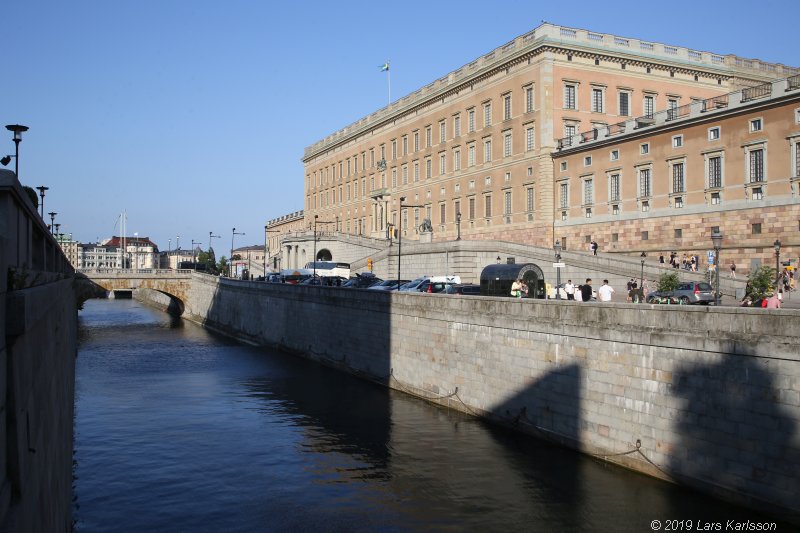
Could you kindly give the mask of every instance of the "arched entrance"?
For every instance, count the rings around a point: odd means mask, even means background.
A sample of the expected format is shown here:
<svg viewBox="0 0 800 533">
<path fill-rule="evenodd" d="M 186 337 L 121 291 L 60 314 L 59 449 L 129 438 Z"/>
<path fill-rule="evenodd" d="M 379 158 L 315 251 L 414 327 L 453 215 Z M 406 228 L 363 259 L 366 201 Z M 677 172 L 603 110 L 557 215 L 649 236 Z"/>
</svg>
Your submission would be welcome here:
<svg viewBox="0 0 800 533">
<path fill-rule="evenodd" d="M 327 249 L 322 249 L 317 252 L 316 258 L 315 261 L 332 261 L 332 256 L 331 252 Z"/>
</svg>

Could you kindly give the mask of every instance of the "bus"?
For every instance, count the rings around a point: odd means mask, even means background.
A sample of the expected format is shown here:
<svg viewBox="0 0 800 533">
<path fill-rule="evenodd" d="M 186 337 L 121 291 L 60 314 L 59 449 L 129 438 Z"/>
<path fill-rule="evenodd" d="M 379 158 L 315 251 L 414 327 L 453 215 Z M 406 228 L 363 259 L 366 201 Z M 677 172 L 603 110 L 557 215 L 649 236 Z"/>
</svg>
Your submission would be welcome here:
<svg viewBox="0 0 800 533">
<path fill-rule="evenodd" d="M 340 277 L 348 280 L 350 276 L 350 263 L 327 261 L 308 262 L 304 268 L 311 271 L 315 271 L 317 276 L 322 277 Z"/>
</svg>

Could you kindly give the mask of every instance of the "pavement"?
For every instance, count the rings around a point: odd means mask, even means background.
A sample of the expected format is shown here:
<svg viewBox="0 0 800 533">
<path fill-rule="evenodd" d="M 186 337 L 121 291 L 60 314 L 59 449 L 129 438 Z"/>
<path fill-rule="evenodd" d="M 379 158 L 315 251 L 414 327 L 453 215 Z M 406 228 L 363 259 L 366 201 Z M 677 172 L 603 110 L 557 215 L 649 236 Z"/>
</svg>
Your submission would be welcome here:
<svg viewBox="0 0 800 533">
<path fill-rule="evenodd" d="M 800 309 L 800 290 L 795 290 L 783 294 L 782 308 L 789 309 Z M 617 303 L 627 303 L 627 292 L 625 287 L 620 288 L 614 287 L 615 291 L 612 296 L 612 302 Z M 723 295 L 721 299 L 721 306 L 728 306 L 737 307 L 740 305 L 740 301 L 736 300 L 735 297 Z M 595 286 L 596 291 L 600 286 Z"/>
</svg>

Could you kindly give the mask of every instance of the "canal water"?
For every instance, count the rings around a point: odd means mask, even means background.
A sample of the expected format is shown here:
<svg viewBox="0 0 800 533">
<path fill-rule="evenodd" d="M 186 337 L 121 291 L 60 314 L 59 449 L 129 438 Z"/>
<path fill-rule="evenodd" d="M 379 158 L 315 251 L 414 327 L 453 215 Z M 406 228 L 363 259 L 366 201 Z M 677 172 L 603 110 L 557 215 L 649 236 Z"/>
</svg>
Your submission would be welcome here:
<svg viewBox="0 0 800 533">
<path fill-rule="evenodd" d="M 90 300 L 80 314 L 75 423 L 74 529 L 81 532 L 401 531 L 651 531 L 652 520 L 693 520 L 714 521 L 760 519 L 752 513 L 666 483 L 603 464 L 571 451 L 503 430 L 300 358 L 240 344 L 212 334 L 191 323 L 171 318 L 131 300 Z"/>
</svg>

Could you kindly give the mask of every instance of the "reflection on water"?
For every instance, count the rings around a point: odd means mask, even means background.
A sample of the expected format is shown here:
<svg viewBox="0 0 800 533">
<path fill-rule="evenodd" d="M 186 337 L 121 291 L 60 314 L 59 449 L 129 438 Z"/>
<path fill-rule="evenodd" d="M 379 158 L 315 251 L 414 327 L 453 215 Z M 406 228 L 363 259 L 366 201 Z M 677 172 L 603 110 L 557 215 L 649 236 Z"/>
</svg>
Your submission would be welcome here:
<svg viewBox="0 0 800 533">
<path fill-rule="evenodd" d="M 139 531 L 408 530 L 649 531 L 650 520 L 674 518 L 714 519 L 753 518 L 752 514 L 661 482 L 598 463 L 567 450 L 498 429 L 302 359 L 238 344 L 130 301 L 96 300 L 87 302 L 80 316 L 80 346 L 77 372 L 75 457 L 76 529 L 80 531 Z"/>
</svg>

